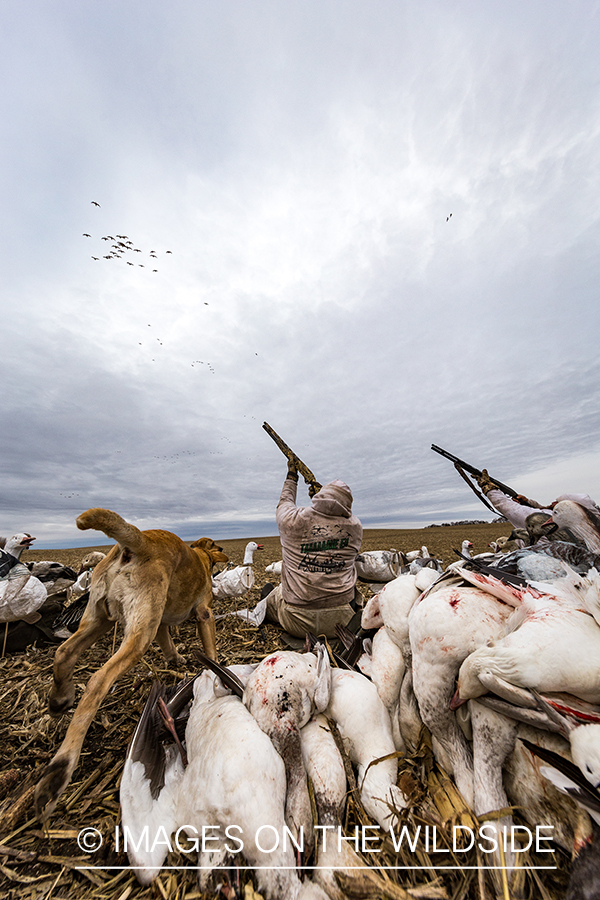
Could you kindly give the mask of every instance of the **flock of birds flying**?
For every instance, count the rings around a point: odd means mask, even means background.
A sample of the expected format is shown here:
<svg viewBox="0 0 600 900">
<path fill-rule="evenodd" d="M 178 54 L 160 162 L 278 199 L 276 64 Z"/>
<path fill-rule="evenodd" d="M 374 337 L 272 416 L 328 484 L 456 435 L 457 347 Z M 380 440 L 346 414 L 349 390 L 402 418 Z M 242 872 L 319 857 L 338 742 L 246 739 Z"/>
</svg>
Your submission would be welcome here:
<svg viewBox="0 0 600 900">
<path fill-rule="evenodd" d="M 110 249 L 108 253 L 102 255 L 102 257 L 92 255 L 92 259 L 99 262 L 100 258 L 107 260 L 121 259 L 125 261 L 126 265 L 147 268 L 144 263 L 134 262 L 126 258 L 126 254 L 131 253 L 143 253 L 142 249 L 134 246 L 134 242 L 130 239 L 128 235 L 118 234 L 112 235 L 108 234 L 101 237 L 101 240 L 106 242 L 111 241 Z M 157 260 L 158 256 L 156 250 L 150 250 L 148 256 L 153 260 Z M 92 235 L 85 231 L 82 236 L 91 240 Z M 100 208 L 100 204 L 96 201 L 91 201 L 92 205 Z M 166 250 L 164 255 L 172 255 L 172 250 Z M 159 269 L 151 269 L 152 273 L 157 273 Z"/>
</svg>

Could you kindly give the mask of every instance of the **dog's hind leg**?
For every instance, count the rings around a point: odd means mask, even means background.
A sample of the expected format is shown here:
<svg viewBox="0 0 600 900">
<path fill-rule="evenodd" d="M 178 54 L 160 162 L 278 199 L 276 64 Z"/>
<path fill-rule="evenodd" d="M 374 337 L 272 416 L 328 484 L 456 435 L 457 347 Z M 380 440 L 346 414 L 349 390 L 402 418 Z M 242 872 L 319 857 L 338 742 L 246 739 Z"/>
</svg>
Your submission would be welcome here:
<svg viewBox="0 0 600 900">
<path fill-rule="evenodd" d="M 122 644 L 116 652 L 91 678 L 76 709 L 61 746 L 44 771 L 35 791 L 35 801 L 36 813 L 40 819 L 45 820 L 52 813 L 60 796 L 67 786 L 77 765 L 87 731 L 98 709 L 114 682 L 140 660 L 154 637 L 158 628 L 159 620 L 146 625 L 141 633 L 138 628 L 125 634 Z"/>
<path fill-rule="evenodd" d="M 177 668 L 183 668 L 185 665 L 185 659 L 178 653 L 169 630 L 169 626 L 165 623 L 161 623 L 156 634 L 156 639 L 168 663 Z"/>
<path fill-rule="evenodd" d="M 76 664 L 82 653 L 90 647 L 104 634 L 111 628 L 112 621 L 105 616 L 99 618 L 90 616 L 86 620 L 85 613 L 77 631 L 61 645 L 56 650 L 53 667 L 53 683 L 49 699 L 49 710 L 54 716 L 63 713 L 73 705 L 75 693 L 75 689 L 73 681 L 73 672 Z"/>
</svg>

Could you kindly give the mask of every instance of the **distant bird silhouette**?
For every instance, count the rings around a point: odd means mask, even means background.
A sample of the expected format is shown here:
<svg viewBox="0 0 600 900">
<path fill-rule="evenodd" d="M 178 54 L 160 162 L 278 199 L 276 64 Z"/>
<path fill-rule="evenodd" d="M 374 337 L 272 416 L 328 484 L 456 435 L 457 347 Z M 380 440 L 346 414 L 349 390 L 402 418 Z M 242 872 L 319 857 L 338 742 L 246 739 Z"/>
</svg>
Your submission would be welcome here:
<svg viewBox="0 0 600 900">
<path fill-rule="evenodd" d="M 118 235 L 117 233 L 116 237 L 120 239 L 126 239 L 129 237 L 126 235 Z"/>
<path fill-rule="evenodd" d="M 446 221 L 448 222 L 450 217 L 452 217 L 452 213 L 450 213 L 448 217 L 447 215 Z"/>
<path fill-rule="evenodd" d="M 141 250 L 137 248 L 134 248 L 134 252 L 141 252 Z"/>
<path fill-rule="evenodd" d="M 92 256 L 91 258 L 97 261 L 98 259 L 99 261 L 99 258 Z"/>
<path fill-rule="evenodd" d="M 155 269 L 151 271 L 153 271 L 153 273 L 157 273 L 159 271 Z"/>
<path fill-rule="evenodd" d="M 168 250 L 166 251 L 164 251 L 168 254 L 172 254 L 172 251 Z"/>
<path fill-rule="evenodd" d="M 132 262 L 128 261 L 126 261 L 126 264 L 131 266 L 135 265 Z"/>
<path fill-rule="evenodd" d="M 109 237 L 105 236 L 104 235 L 101 239 L 104 241 L 110 240 L 109 239 Z"/>
<path fill-rule="evenodd" d="M 99 203 L 95 201 L 91 201 L 91 204 L 97 206 L 95 207 L 100 207 L 100 205 Z"/>
<path fill-rule="evenodd" d="M 91 235 L 87 233 L 83 233 L 83 236 L 90 238 L 91 238 Z"/>
<path fill-rule="evenodd" d="M 145 267 L 144 264 L 138 264 L 139 267 Z"/>
<path fill-rule="evenodd" d="M 106 255 L 102 258 L 108 259 L 112 259 L 112 255 Z"/>
</svg>

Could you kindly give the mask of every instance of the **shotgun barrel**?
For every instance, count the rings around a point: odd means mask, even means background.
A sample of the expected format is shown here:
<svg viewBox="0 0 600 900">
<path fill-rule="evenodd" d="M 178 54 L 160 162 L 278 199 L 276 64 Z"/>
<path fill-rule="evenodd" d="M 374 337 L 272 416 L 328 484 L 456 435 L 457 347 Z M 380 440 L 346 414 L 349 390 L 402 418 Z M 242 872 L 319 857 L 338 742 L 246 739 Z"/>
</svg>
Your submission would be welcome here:
<svg viewBox="0 0 600 900">
<path fill-rule="evenodd" d="M 473 476 L 478 477 L 482 476 L 482 471 L 440 447 L 432 443 L 431 449 L 459 466 Z M 500 490 L 512 498 L 516 499 L 521 496 L 514 489 L 488 474 L 489 480 L 493 482 Z"/>
</svg>

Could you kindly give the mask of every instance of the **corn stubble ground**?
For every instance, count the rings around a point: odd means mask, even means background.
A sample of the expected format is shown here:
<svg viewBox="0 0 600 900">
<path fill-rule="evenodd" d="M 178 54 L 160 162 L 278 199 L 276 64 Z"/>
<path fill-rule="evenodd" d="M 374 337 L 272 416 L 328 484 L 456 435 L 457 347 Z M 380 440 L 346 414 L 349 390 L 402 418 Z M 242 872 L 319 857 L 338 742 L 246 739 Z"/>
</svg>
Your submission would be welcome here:
<svg viewBox="0 0 600 900">
<path fill-rule="evenodd" d="M 186 673 L 168 669 L 157 646 L 153 646 L 142 660 L 115 685 L 90 727 L 75 776 L 44 829 L 33 816 L 33 789 L 41 772 L 62 741 L 71 713 L 54 719 L 46 710 L 55 648 L 34 648 L 0 660 L 0 737 L 3 749 L 0 776 L 0 885 L 7 897 L 43 900 L 162 898 L 166 900 L 203 900 L 216 894 L 199 892 L 192 856 L 170 853 L 166 865 L 183 867 L 163 872 L 151 887 L 141 887 L 129 869 L 126 856 L 114 850 L 115 826 L 120 823 L 119 784 L 127 747 L 154 678 L 172 684 L 202 668 L 195 652 L 201 648 L 194 623 L 184 623 L 175 639 L 188 664 Z M 404 847 L 397 854 L 388 838 L 380 845 L 381 853 L 364 854 L 366 866 L 412 866 L 411 870 L 369 870 L 352 879 L 339 876 L 347 897 L 407 899 L 412 896 L 450 899 L 509 896 L 501 882 L 496 888 L 473 868 L 481 863 L 474 851 L 466 854 L 411 852 Z M 399 761 L 399 783 L 411 803 L 400 819 L 412 831 L 420 824 L 435 824 L 441 829 L 474 822 L 471 814 L 449 780 L 433 759 L 426 733 L 417 752 Z M 434 527 L 417 530 L 365 530 L 363 550 L 396 548 L 408 551 L 424 545 L 446 565 L 457 558 L 454 552 L 466 537 L 474 543 L 474 553 L 486 551 L 489 541 L 511 530 L 507 523 Z M 218 658 L 226 664 L 255 662 L 285 645 L 277 628 L 266 624 L 260 631 L 237 617 L 230 616 L 217 621 Z M 570 862 L 558 851 L 552 858 L 556 871 L 527 872 L 510 890 L 510 895 L 546 900 L 564 895 Z M 263 572 L 266 565 L 281 558 L 279 537 L 259 538 L 265 549 L 255 554 L 255 584 L 247 599 L 214 602 L 215 615 L 255 604 L 266 581 L 279 581 Z M 84 656 L 76 672 L 77 700 L 92 673 L 111 656 L 113 635 L 104 638 Z M 92 547 L 51 551 L 31 550 L 22 560 L 52 559 L 76 567 Z M 370 823 L 351 784 L 344 827 L 353 835 L 355 826 Z M 105 838 L 101 849 L 90 856 L 81 852 L 75 838 L 85 827 L 96 827 Z M 241 563 L 247 539 L 218 541 L 235 565 Z M 249 900 L 255 896 L 250 872 L 242 870 L 238 873 L 240 895 Z M 547 865 L 547 857 L 539 859 L 524 853 L 524 865 Z M 446 866 L 446 870 L 430 870 L 430 866 Z M 82 869 L 86 864 L 102 868 Z M 366 598 L 370 589 L 361 586 Z"/>
</svg>

